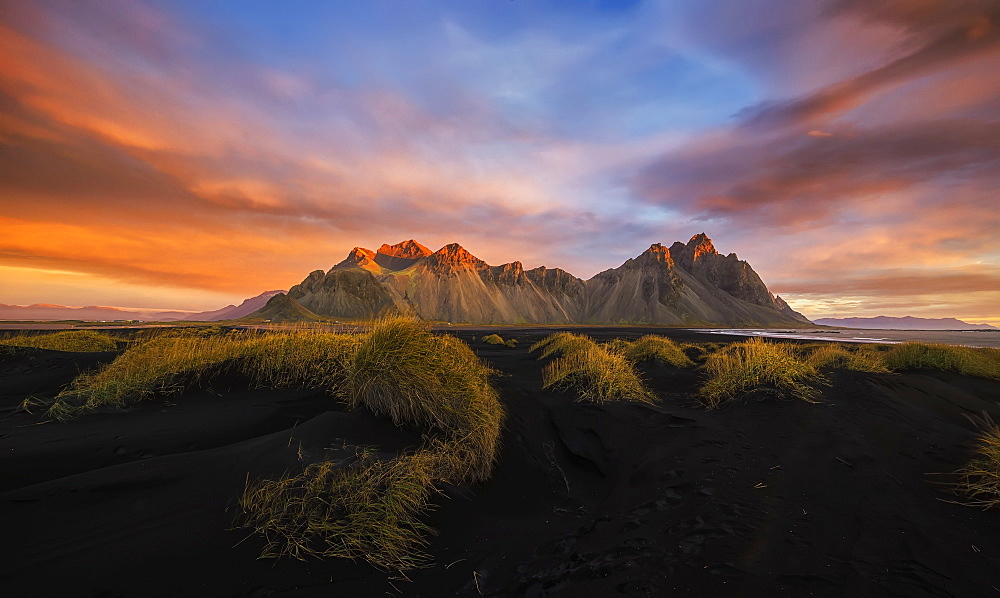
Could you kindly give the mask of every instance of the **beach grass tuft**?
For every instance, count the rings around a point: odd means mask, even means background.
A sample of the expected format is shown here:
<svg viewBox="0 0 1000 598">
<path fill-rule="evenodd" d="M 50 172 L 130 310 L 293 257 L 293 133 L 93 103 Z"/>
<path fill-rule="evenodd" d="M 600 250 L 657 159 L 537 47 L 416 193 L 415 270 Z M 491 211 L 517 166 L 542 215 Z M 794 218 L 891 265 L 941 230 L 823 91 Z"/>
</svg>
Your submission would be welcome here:
<svg viewBox="0 0 1000 598">
<path fill-rule="evenodd" d="M 266 542 L 261 558 L 293 557 L 297 559 L 335 557 L 364 560 L 379 568 L 404 570 L 428 565 L 431 561 L 424 549 L 433 530 L 419 518 L 429 507 L 428 500 L 435 490 L 433 472 L 437 456 L 426 450 L 388 460 L 372 459 L 365 453 L 350 467 L 338 462 L 326 461 L 310 464 L 300 473 L 273 480 L 264 480 L 249 485 L 239 501 L 246 515 L 244 524 L 265 537 Z"/>
<path fill-rule="evenodd" d="M 500 345 L 504 344 L 504 340 L 500 335 L 496 334 L 490 334 L 482 337 L 482 342 L 492 345 Z"/>
<path fill-rule="evenodd" d="M 785 343 L 767 342 L 760 338 L 753 338 L 746 341 L 729 345 L 709 355 L 703 367 L 709 375 L 700 392 L 703 401 L 709 409 L 713 409 L 743 393 L 761 390 L 814 403 L 820 394 L 816 387 L 826 381 L 814 366 L 797 358 L 793 347 Z"/>
<path fill-rule="evenodd" d="M 423 325 L 408 318 L 392 318 L 377 322 L 359 345 L 348 368 L 343 398 L 352 406 L 365 405 L 374 412 L 388 415 L 396 424 L 417 424 L 443 432 L 449 441 L 469 446 L 448 446 L 448 450 L 463 452 L 466 461 L 454 460 L 452 476 L 460 479 L 482 480 L 489 476 L 497 449 L 504 413 L 498 395 L 488 379 L 495 373 L 483 364 L 465 343 L 450 335 L 434 335 Z"/>
<path fill-rule="evenodd" d="M 299 386 L 334 390 L 344 371 L 347 357 L 360 340 L 354 335 L 338 334 L 302 330 L 289 333 L 257 334 L 245 331 L 207 335 L 195 334 L 151 336 L 138 342 L 98 371 L 83 374 L 57 396 L 49 415 L 61 419 L 103 406 L 121 407 L 159 395 L 175 394 L 187 388 L 198 386 L 225 372 L 233 372 L 245 376 L 261 387 L 280 387 Z"/>
<path fill-rule="evenodd" d="M 118 347 L 118 339 L 108 334 L 89 330 L 72 330 L 43 334 L 20 334 L 0 340 L 0 345 L 35 348 L 69 352 L 103 352 L 116 351 Z"/>
<path fill-rule="evenodd" d="M 540 351 L 538 359 L 542 359 L 552 356 L 565 355 L 572 352 L 589 348 L 597 344 L 595 341 L 589 337 L 567 332 L 557 332 L 546 337 L 532 345 L 529 349 L 530 352 Z"/>
<path fill-rule="evenodd" d="M 979 348 L 953 345 L 913 342 L 907 342 L 892 346 L 884 355 L 885 364 L 890 369 L 896 371 L 910 369 L 936 369 L 1000 381 L 1000 348 Z"/>
<path fill-rule="evenodd" d="M 404 570 L 427 565 L 430 558 L 422 551 L 432 530 L 420 520 L 440 482 L 453 484 L 488 480 L 499 450 L 500 435 L 505 415 L 498 394 L 489 381 L 494 372 L 482 364 L 467 345 L 451 335 L 433 335 L 426 326 L 408 318 L 387 318 L 374 323 L 370 332 L 360 335 L 344 364 L 344 378 L 338 394 L 351 407 L 366 406 L 375 413 L 387 415 L 397 424 L 415 424 L 425 427 L 424 444 L 418 451 L 379 461 L 366 453 L 350 464 L 328 461 L 308 465 L 301 473 L 248 484 L 240 503 L 244 511 L 243 522 L 267 538 L 263 556 L 361 558 L 380 568 Z"/>
<path fill-rule="evenodd" d="M 818 369 L 825 368 L 838 368 L 871 373 L 889 373 L 890 371 L 886 365 L 882 352 L 875 347 L 870 346 L 848 347 L 842 344 L 828 343 L 814 345 L 808 345 L 802 348 L 807 363 Z"/>
<path fill-rule="evenodd" d="M 980 431 L 975 451 L 976 455 L 966 466 L 957 472 L 960 477 L 953 489 L 967 498 L 962 504 L 983 509 L 1000 508 L 1000 426 L 985 412 L 982 417 L 973 419 Z"/>
<path fill-rule="evenodd" d="M 682 368 L 689 368 L 696 364 L 687 356 L 682 347 L 670 339 L 662 336 L 652 335 L 646 335 L 627 345 L 624 349 L 624 356 L 632 362 L 639 362 L 649 360 L 654 360 L 660 363 Z"/>
<path fill-rule="evenodd" d="M 532 345 L 531 350 L 541 352 L 540 358 L 555 355 L 559 356 L 543 368 L 543 388 L 574 388 L 578 390 L 580 399 L 601 403 L 618 400 L 652 403 L 656 401 L 655 395 L 646 387 L 635 369 L 632 361 L 616 350 L 609 350 L 589 337 L 560 331 Z"/>
</svg>

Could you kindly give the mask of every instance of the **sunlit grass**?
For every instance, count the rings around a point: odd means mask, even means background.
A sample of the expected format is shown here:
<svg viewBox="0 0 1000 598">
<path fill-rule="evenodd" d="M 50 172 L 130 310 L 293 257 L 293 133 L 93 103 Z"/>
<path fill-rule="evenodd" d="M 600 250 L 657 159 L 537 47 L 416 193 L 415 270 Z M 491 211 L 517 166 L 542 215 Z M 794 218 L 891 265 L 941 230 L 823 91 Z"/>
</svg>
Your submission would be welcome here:
<svg viewBox="0 0 1000 598">
<path fill-rule="evenodd" d="M 589 337 L 567 332 L 558 332 L 548 336 L 532 345 L 529 350 L 531 352 L 540 351 L 539 359 L 543 359 L 555 355 L 564 355 L 574 351 L 586 349 L 596 345 L 595 341 Z"/>
<path fill-rule="evenodd" d="M 952 485 L 952 489 L 966 498 L 961 504 L 984 509 L 1000 508 L 1000 427 L 985 411 L 982 417 L 973 419 L 980 431 L 975 450 L 975 457 L 964 467 L 958 471 L 959 481 Z"/>
<path fill-rule="evenodd" d="M 609 352 L 597 346 L 574 352 L 554 360 L 543 368 L 543 387 L 575 388 L 578 390 L 580 399 L 601 403 L 618 400 L 651 403 L 656 401 L 655 395 L 647 389 L 635 371 L 632 363 L 621 355 Z"/>
<path fill-rule="evenodd" d="M 504 340 L 500 335 L 496 334 L 490 334 L 485 336 L 481 339 L 484 343 L 492 345 L 500 345 L 504 344 Z"/>
<path fill-rule="evenodd" d="M 618 400 L 651 403 L 656 401 L 655 395 L 645 387 L 632 362 L 619 352 L 607 349 L 588 337 L 560 331 L 531 346 L 531 351 L 541 351 L 540 358 L 555 355 L 559 356 L 543 368 L 543 388 L 575 388 L 579 393 L 580 399 L 601 403 Z"/>
<path fill-rule="evenodd" d="M 885 366 L 894 371 L 923 368 L 957 372 L 961 374 L 996 380 L 1000 380 L 1000 349 L 992 348 L 979 348 L 950 345 L 912 342 L 894 345 L 884 355 Z"/>
<path fill-rule="evenodd" d="M 825 381 L 814 366 L 799 359 L 795 354 L 794 348 L 784 343 L 766 342 L 758 337 L 746 341 L 729 345 L 708 356 L 704 367 L 709 377 L 699 393 L 708 408 L 713 409 L 725 402 L 736 398 L 742 393 L 759 390 L 765 390 L 783 396 L 814 402 L 819 396 L 818 386 Z"/>
<path fill-rule="evenodd" d="M 518 341 L 512 338 L 505 340 L 499 335 L 494 333 L 484 336 L 481 340 L 486 343 L 492 345 L 503 345 L 512 348 L 516 348 Z"/>
<path fill-rule="evenodd" d="M 451 474 L 461 479 L 484 479 L 489 476 L 498 445 L 500 429 L 504 415 L 497 393 L 488 380 L 494 371 L 484 366 L 465 343 L 450 335 L 434 335 L 412 320 L 398 318 L 379 322 L 360 344 L 348 368 L 345 395 L 348 404 L 354 406 L 365 405 L 374 412 L 388 414 L 396 424 L 412 423 L 443 431 L 449 441 L 458 441 L 471 448 L 460 462 L 455 460 Z"/>
<path fill-rule="evenodd" d="M 71 330 L 44 334 L 28 335 L 23 334 L 10 337 L 0 340 L 0 345 L 27 347 L 69 352 L 104 352 L 117 350 L 118 342 L 116 338 L 105 333 L 87 330 Z"/>
<path fill-rule="evenodd" d="M 482 364 L 466 344 L 449 335 L 437 336 L 413 320 L 396 318 L 375 322 L 368 333 L 336 334 L 301 327 L 268 333 L 205 329 L 150 333 L 101 370 L 81 376 L 59 395 L 47 413 L 54 418 L 67 418 L 101 406 L 121 406 L 208 383 L 217 375 L 238 374 L 259 387 L 305 387 L 324 391 L 354 407 L 366 406 L 377 414 L 385 414 L 396 423 L 423 426 L 427 432 L 421 449 L 387 461 L 365 456 L 354 463 L 319 462 L 277 480 L 261 480 L 248 485 L 240 503 L 244 510 L 244 523 L 267 538 L 263 556 L 331 556 L 364 559 L 379 567 L 405 569 L 427 563 L 422 551 L 429 529 L 420 519 L 437 484 L 488 480 L 498 451 L 504 412 L 489 378 L 493 372 Z"/>
<path fill-rule="evenodd" d="M 173 394 L 201 384 L 224 372 L 232 372 L 245 376 L 259 386 L 276 387 L 299 386 L 333 390 L 339 377 L 343 376 L 346 358 L 360 342 L 357 336 L 304 331 L 261 335 L 247 332 L 205 335 L 160 335 L 136 344 L 100 370 L 82 375 L 58 395 L 49 415 L 58 418 L 105 406 L 121 407 L 159 395 Z"/>
<path fill-rule="evenodd" d="M 301 559 L 309 557 L 336 557 L 365 560 L 380 568 L 403 570 L 427 565 L 431 561 L 423 549 L 432 530 L 419 517 L 428 509 L 428 499 L 435 490 L 433 473 L 438 456 L 426 450 L 385 461 L 362 455 L 358 462 L 350 465 L 329 461 L 310 464 L 300 473 L 273 480 L 265 480 L 249 485 L 240 500 L 248 525 L 265 537 L 266 544 L 261 556 L 267 558 L 286 556 Z"/>
<path fill-rule="evenodd" d="M 807 345 L 799 350 L 806 355 L 805 362 L 818 369 L 825 368 L 838 368 L 871 373 L 888 373 L 891 371 L 886 367 L 883 353 L 878 348 L 870 346 L 862 346 L 850 348 L 843 345 L 831 343 L 825 343 L 818 345 Z"/>
<path fill-rule="evenodd" d="M 631 361 L 636 362 L 654 360 L 661 363 L 683 368 L 693 367 L 694 363 L 685 353 L 681 346 L 670 339 L 662 336 L 647 335 L 628 345 L 624 348 L 624 356 Z"/>
<path fill-rule="evenodd" d="M 479 361 L 466 344 L 451 336 L 433 336 L 427 328 L 409 319 L 395 318 L 375 322 L 370 333 L 361 335 L 344 363 L 344 381 L 339 394 L 351 407 L 366 406 L 374 412 L 387 415 L 397 424 L 418 424 L 426 429 L 423 448 L 386 461 L 362 455 L 355 464 L 324 462 L 309 465 L 302 473 L 249 484 L 241 500 L 246 524 L 265 536 L 267 543 L 262 556 L 327 557 L 361 558 L 381 568 L 402 570 L 426 565 L 430 560 L 423 551 L 430 528 L 419 519 L 440 482 L 455 484 L 488 479 L 498 452 L 504 412 L 497 393 L 488 380 L 493 372 Z"/>
<path fill-rule="evenodd" d="M 854 346 L 839 344 L 805 345 L 798 350 L 805 356 L 806 362 L 818 368 L 841 368 L 872 373 L 887 373 L 913 369 L 933 369 L 992 379 L 1000 379 L 1000 349 L 990 348 L 979 348 L 951 345 L 915 342 L 907 342 L 893 345 L 866 345 Z"/>
</svg>

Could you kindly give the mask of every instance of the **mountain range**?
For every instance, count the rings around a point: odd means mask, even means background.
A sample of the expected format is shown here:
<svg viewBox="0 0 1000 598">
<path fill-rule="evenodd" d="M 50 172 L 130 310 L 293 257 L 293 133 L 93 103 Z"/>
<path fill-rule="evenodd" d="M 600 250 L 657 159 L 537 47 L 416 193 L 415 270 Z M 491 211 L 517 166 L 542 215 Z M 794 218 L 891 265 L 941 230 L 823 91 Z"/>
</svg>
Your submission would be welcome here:
<svg viewBox="0 0 1000 598">
<path fill-rule="evenodd" d="M 997 328 L 988 324 L 972 324 L 953 318 L 922 318 L 909 316 L 899 317 L 877 316 L 875 317 L 824 318 L 813 320 L 816 325 L 845 327 L 863 329 L 927 330 L 971 330 L 975 329 L 996 330 Z"/>
<path fill-rule="evenodd" d="M 133 320 L 142 321 L 219 321 L 244 317 L 262 308 L 270 298 L 286 291 L 280 290 L 265 292 L 245 300 L 239 305 L 229 305 L 220 309 L 202 312 L 141 310 L 102 306 L 69 307 L 51 304 L 36 304 L 24 306 L 0 304 L 0 320 L 27 320 L 48 321 L 71 320 L 98 321 Z"/>
<path fill-rule="evenodd" d="M 248 317 L 276 320 L 321 318 L 364 319 L 387 313 L 409 313 L 426 320 L 480 324 L 652 324 L 688 326 L 808 326 L 811 322 L 770 292 L 751 266 L 733 253 L 724 256 L 717 251 L 704 232 L 691 238 L 687 243 L 654 244 L 638 256 L 585 281 L 561 269 L 541 267 L 525 270 L 519 261 L 493 266 L 478 258 L 456 243 L 433 252 L 413 239 L 374 250 L 357 247 L 328 271 L 316 270 L 284 294 L 273 295 L 263 309 Z"/>
</svg>

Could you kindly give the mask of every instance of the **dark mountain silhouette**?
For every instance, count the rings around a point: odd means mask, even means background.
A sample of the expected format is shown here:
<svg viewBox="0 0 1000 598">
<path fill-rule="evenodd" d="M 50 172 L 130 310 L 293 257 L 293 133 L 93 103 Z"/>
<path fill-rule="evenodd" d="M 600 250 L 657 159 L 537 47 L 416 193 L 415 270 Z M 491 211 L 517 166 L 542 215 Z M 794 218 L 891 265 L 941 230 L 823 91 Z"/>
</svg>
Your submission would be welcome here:
<svg viewBox="0 0 1000 598">
<path fill-rule="evenodd" d="M 732 254 L 718 254 L 709 238 L 701 233 L 686 243 L 675 243 L 668 248 L 656 243 L 639 256 L 584 281 L 560 269 L 540 267 L 525 271 L 519 261 L 493 267 L 455 243 L 432 252 L 412 239 L 395 245 L 382 245 L 377 252 L 358 247 L 328 271 L 317 270 L 289 290 L 288 297 L 317 315 L 345 319 L 361 319 L 384 313 L 410 313 L 427 320 L 469 323 L 531 323 L 554 324 L 581 323 L 624 323 L 699 326 L 805 326 L 809 321 L 771 293 L 749 264 Z"/>
<path fill-rule="evenodd" d="M 989 329 L 996 330 L 997 328 L 988 324 L 972 324 L 953 318 L 921 318 L 909 316 L 900 317 L 878 316 L 876 317 L 827 318 L 814 319 L 814 323 L 820 325 L 867 329 L 927 330 L 958 330 Z"/>
<path fill-rule="evenodd" d="M 287 292 L 283 290 L 272 290 L 244 300 L 240 305 L 229 305 L 221 309 L 204 312 L 200 312 L 189 315 L 182 319 L 192 321 L 218 321 L 232 319 L 237 319 L 250 314 L 262 308 L 268 301 L 271 297 Z"/>
</svg>

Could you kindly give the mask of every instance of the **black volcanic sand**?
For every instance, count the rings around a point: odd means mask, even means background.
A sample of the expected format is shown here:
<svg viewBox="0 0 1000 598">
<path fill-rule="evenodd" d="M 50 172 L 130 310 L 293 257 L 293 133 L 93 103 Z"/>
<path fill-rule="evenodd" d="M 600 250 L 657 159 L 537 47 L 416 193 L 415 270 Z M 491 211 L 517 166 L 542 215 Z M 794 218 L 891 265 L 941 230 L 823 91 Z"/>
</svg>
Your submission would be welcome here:
<svg viewBox="0 0 1000 598">
<path fill-rule="evenodd" d="M 662 399 L 661 406 L 577 403 L 572 394 L 541 390 L 541 364 L 527 350 L 551 329 L 489 329 L 520 341 L 517 349 L 471 342 L 478 354 L 502 373 L 496 382 L 508 411 L 503 450 L 492 480 L 479 486 L 445 488 L 428 520 L 439 532 L 429 547 L 436 565 L 407 574 L 411 582 L 350 560 L 259 560 L 263 540 L 234 527 L 235 505 L 247 478 L 275 476 L 323 457 L 352 455 L 357 445 L 375 445 L 387 455 L 419 443 L 417 431 L 397 428 L 364 410 L 347 412 L 321 393 L 297 390 L 248 390 L 242 380 L 218 379 L 213 388 L 143 403 L 120 412 L 102 411 L 61 424 L 14 410 L 26 395 L 51 396 L 79 372 L 112 360 L 114 353 L 75 354 L 35 350 L 0 357 L 0 525 L 5 553 L 0 562 L 0 595 L 11 596 L 592 596 L 694 594 L 708 596 L 998 596 L 1000 585 L 1000 516 L 955 504 L 929 473 L 954 471 L 969 459 L 976 432 L 962 414 L 988 409 L 1000 417 L 1000 384 L 928 370 L 885 376 L 836 371 L 821 403 L 748 399 L 708 413 L 694 403 L 698 372 L 646 365 L 643 373 Z M 644 329 L 586 329 L 598 338 L 640 336 Z M 657 329 L 680 340 L 724 342 L 726 337 Z M 485 332 L 459 328 L 453 332 L 467 341 Z"/>
</svg>

